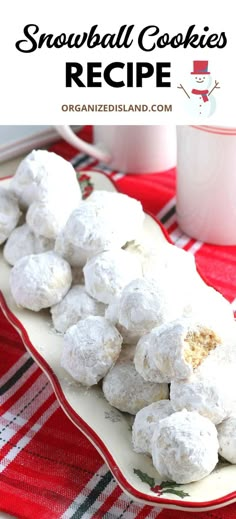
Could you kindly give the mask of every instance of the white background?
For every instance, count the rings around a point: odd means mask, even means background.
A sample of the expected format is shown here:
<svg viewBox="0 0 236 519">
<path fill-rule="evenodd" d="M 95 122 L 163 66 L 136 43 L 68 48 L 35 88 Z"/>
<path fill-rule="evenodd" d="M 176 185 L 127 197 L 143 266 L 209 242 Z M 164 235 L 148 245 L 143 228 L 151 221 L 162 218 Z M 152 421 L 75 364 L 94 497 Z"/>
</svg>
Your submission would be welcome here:
<svg viewBox="0 0 236 519">
<path fill-rule="evenodd" d="M 211 0 L 171 0 L 138 2 L 133 0 L 120 0 L 116 2 L 109 0 L 73 0 L 61 1 L 51 0 L 36 2 L 29 0 L 7 0 L 0 18 L 1 79 L 0 86 L 0 124 L 167 124 L 171 123 L 186 124 L 215 124 L 236 126 L 236 85 L 235 62 L 236 40 L 234 9 L 234 1 L 226 0 L 218 5 Z M 81 62 L 85 67 L 87 62 L 102 62 L 104 66 L 115 61 L 128 62 L 147 61 L 151 63 L 171 61 L 171 88 L 156 88 L 154 78 L 145 81 L 143 88 L 112 88 L 104 83 L 102 88 L 80 88 L 75 85 L 71 88 L 65 88 L 65 61 Z M 68 34 L 88 32 L 93 24 L 98 24 L 100 34 L 117 32 L 122 24 L 136 24 L 132 34 L 134 41 L 130 49 L 103 49 L 99 47 L 90 50 L 85 45 L 79 49 L 69 49 L 65 47 L 58 49 L 41 48 L 30 54 L 20 53 L 15 47 L 16 41 L 24 38 L 23 31 L 24 26 L 31 23 L 39 25 L 40 33 L 52 33 L 56 36 L 64 32 Z M 145 52 L 138 48 L 137 38 L 141 29 L 151 24 L 159 26 L 161 33 L 169 32 L 173 36 L 180 32 L 185 33 L 190 25 L 196 24 L 196 32 L 202 35 L 205 24 L 210 27 L 209 33 L 217 33 L 226 32 L 228 42 L 226 47 L 222 49 L 167 48 Z M 187 88 L 193 60 L 209 60 L 209 69 L 212 73 L 213 81 L 217 78 L 221 87 L 215 94 L 217 109 L 210 118 L 204 120 L 188 115 L 183 106 L 183 92 L 176 88 L 181 81 Z M 173 113 L 91 112 L 62 112 L 61 108 L 62 104 L 104 104 L 173 104 Z"/>
</svg>

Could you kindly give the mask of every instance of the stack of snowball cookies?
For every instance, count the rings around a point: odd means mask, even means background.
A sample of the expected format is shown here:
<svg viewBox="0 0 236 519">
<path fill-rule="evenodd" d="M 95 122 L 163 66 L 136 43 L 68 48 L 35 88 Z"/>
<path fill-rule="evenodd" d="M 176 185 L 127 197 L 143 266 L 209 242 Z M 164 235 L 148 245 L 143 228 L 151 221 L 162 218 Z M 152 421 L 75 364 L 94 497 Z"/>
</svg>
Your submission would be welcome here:
<svg viewBox="0 0 236 519">
<path fill-rule="evenodd" d="M 236 339 L 236 330 L 231 305 L 217 291 L 205 284 L 197 272 L 193 256 L 163 240 L 161 246 L 145 246 L 139 241 L 145 216 L 140 202 L 118 192 L 95 191 L 83 201 L 75 170 L 71 164 L 56 154 L 41 149 L 30 153 L 20 164 L 7 189 L 0 187 L 0 242 L 3 246 L 3 258 L 12 266 L 10 277 L 10 289 L 15 302 L 18 306 L 37 312 L 46 308 L 50 310 L 55 333 L 63 334 L 61 365 L 78 383 L 88 387 L 102 382 L 104 396 L 110 404 L 121 411 L 134 415 L 132 434 L 132 446 L 135 451 L 152 457 L 154 466 L 163 479 L 181 484 L 200 480 L 212 472 L 218 461 L 218 453 L 230 463 L 236 463 Z"/>
</svg>

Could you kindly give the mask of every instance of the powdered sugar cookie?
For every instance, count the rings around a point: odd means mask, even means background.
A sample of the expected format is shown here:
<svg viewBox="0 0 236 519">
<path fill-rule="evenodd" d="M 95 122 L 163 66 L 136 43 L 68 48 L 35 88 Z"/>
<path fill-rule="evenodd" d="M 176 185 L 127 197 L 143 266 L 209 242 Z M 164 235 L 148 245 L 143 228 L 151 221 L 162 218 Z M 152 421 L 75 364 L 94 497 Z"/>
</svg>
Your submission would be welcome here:
<svg viewBox="0 0 236 519">
<path fill-rule="evenodd" d="M 186 279 L 191 281 L 191 285 L 195 280 L 196 278 L 202 281 L 196 269 L 195 259 L 193 254 L 167 242 L 164 242 L 160 249 L 153 249 L 149 247 L 146 247 L 143 252 L 144 261 L 143 262 L 143 267 L 144 277 L 150 277 L 158 280 L 164 271 L 169 277 L 173 276 L 184 282 Z"/>
<path fill-rule="evenodd" d="M 132 280 L 142 275 L 142 272 L 140 260 L 133 254 L 121 249 L 113 249 L 111 250 L 100 253 L 88 260 L 83 270 L 85 279 L 85 285 L 88 292 L 91 296 L 105 304 L 109 304 L 115 297 L 119 296 L 123 288 Z"/>
<path fill-rule="evenodd" d="M 76 324 L 70 327 L 66 332 L 64 336 L 64 343 L 61 360 L 61 364 L 64 369 L 69 372 L 72 377 L 83 385 L 90 386 L 96 384 L 101 380 L 116 361 L 120 353 L 122 341 L 122 338 L 116 328 L 103 317 L 91 316 L 81 320 Z"/>
<path fill-rule="evenodd" d="M 160 421 L 156 427 L 152 439 L 152 455 L 153 463 L 163 480 L 173 481 L 179 484 L 182 484 L 200 480 L 212 472 L 218 460 L 218 452 L 219 444 L 217 438 L 217 432 L 215 426 L 207 419 L 195 412 L 189 412 L 184 410 L 167 417 Z"/>
<path fill-rule="evenodd" d="M 176 294 L 174 287 L 168 284 L 165 279 L 157 283 L 153 278 L 148 279 L 140 278 L 133 281 L 126 286 L 122 292 L 120 300 L 119 319 L 119 323 L 130 331 L 142 335 L 149 332 L 152 328 L 176 318 L 182 312 L 181 300 L 181 295 Z"/>
<path fill-rule="evenodd" d="M 222 344 L 221 338 L 217 336 L 214 331 L 206 327 L 203 323 L 199 323 L 187 318 L 181 318 L 174 321 L 166 323 L 152 329 L 150 333 L 141 339 L 138 344 L 135 359 L 136 368 L 145 379 L 159 382 L 163 381 L 170 382 L 174 380 L 186 379 L 190 377 L 195 369 L 201 364 L 211 351 Z"/>
<path fill-rule="evenodd" d="M 141 231 L 144 219 L 144 214 L 141 203 L 135 199 L 122 193 L 101 191 L 93 191 L 88 200 L 103 207 L 110 214 L 113 219 L 117 229 L 121 229 L 124 241 L 122 245 L 129 241 L 137 239 Z"/>
<path fill-rule="evenodd" d="M 73 228 L 70 232 L 70 226 L 65 226 L 64 230 L 61 231 L 56 238 L 55 245 L 55 251 L 62 257 L 67 260 L 70 265 L 74 267 L 82 268 L 86 263 L 90 256 L 89 252 L 76 245 L 75 245 L 74 241 Z"/>
<path fill-rule="evenodd" d="M 227 378 L 227 371 L 219 365 L 204 372 L 199 371 L 186 381 L 173 381 L 171 384 L 170 397 L 172 405 L 175 411 L 179 411 L 184 408 L 190 411 L 198 411 L 201 415 L 210 419 L 214 424 L 218 424 L 228 417 L 233 406 L 232 399 L 232 385 L 230 382 L 230 371 Z"/>
<path fill-rule="evenodd" d="M 81 198 L 81 193 L 74 168 L 69 162 L 53 152 L 49 152 L 46 150 L 34 150 L 24 158 L 19 165 L 15 174 L 11 181 L 10 188 L 15 194 L 19 201 L 20 205 L 24 208 L 28 208 L 30 204 L 36 200 L 41 201 L 47 200 L 49 196 L 51 197 L 57 193 L 64 194 L 64 201 L 69 193 L 71 197 L 73 192 L 75 199 L 79 201 Z"/>
<path fill-rule="evenodd" d="M 203 320 L 219 334 L 225 339 L 231 336 L 232 331 L 231 331 L 234 326 L 234 316 L 231 304 L 217 291 L 211 287 L 203 283 L 192 291 L 191 296 L 186 304 L 184 308 L 183 316 L 194 317 L 194 319 Z"/>
<path fill-rule="evenodd" d="M 150 339 L 154 336 L 150 336 L 151 331 L 150 333 L 143 335 L 138 341 L 135 353 L 134 360 L 135 368 L 140 375 L 145 380 L 149 382 L 154 382 L 158 379 L 159 382 L 164 382 L 169 383 L 169 377 L 164 375 L 156 366 L 153 361 L 153 356 L 149 355 Z"/>
<path fill-rule="evenodd" d="M 89 295 L 86 291 L 84 286 L 80 285 L 74 285 L 67 293 L 61 302 L 55 305 L 51 308 L 51 312 L 53 324 L 56 330 L 63 333 L 71 326 L 75 324 L 80 320 L 90 316 L 104 316 L 105 310 L 105 305 L 98 302 Z"/>
<path fill-rule="evenodd" d="M 122 353 L 116 364 L 111 369 L 105 377 L 103 381 L 103 390 L 105 397 L 111 405 L 122 411 L 132 414 L 136 414 L 139 410 L 153 402 L 167 398 L 169 393 L 167 384 L 156 384 L 145 382 L 135 369 L 133 361 L 133 347 L 127 347 Z"/>
<path fill-rule="evenodd" d="M 88 201 L 82 201 L 79 208 L 73 211 L 68 220 L 64 229 L 64 236 L 66 236 L 66 240 L 74 247 L 85 252 L 86 253 L 91 255 L 109 248 L 115 245 L 119 246 L 123 245 L 123 240 L 120 241 L 110 216 L 104 209 L 104 208 Z"/>
<path fill-rule="evenodd" d="M 113 299 L 113 300 L 107 307 L 105 312 L 105 316 L 108 320 L 114 324 L 122 336 L 123 338 L 123 344 L 131 345 L 135 345 L 137 344 L 139 339 L 140 339 L 140 335 L 134 332 L 132 332 L 128 330 L 118 322 L 119 317 L 120 299 L 121 298 L 117 297 Z"/>
<path fill-rule="evenodd" d="M 236 464 L 236 416 L 231 416 L 225 420 L 219 425 L 217 427 L 219 446 L 219 454 L 228 461 L 233 464 Z"/>
<path fill-rule="evenodd" d="M 174 411 L 171 404 L 170 400 L 160 400 L 149 405 L 143 408 L 136 414 L 132 429 L 132 443 L 134 451 L 138 453 L 142 453 L 146 454 L 151 455 L 151 442 L 154 431 L 156 426 L 162 419 L 167 417 L 171 415 Z"/>
<path fill-rule="evenodd" d="M 199 275 L 196 269 L 194 255 L 168 243 L 164 243 L 159 251 L 148 248 L 143 251 L 143 269 L 144 277 L 152 277 L 158 282 L 163 277 L 168 276 L 169 283 L 174 285 L 177 292 L 181 292 L 182 296 L 183 309 L 182 316 L 193 318 L 200 321 L 203 319 L 207 322 L 209 327 L 213 327 L 217 333 L 226 336 L 234 320 L 232 308 L 230 304 L 221 294 L 211 287 L 208 286 Z"/>
<path fill-rule="evenodd" d="M 17 261 L 10 273 L 10 288 L 14 299 L 17 305 L 36 311 L 49 307 L 59 302 L 65 295 L 68 291 L 70 287 L 72 279 L 71 270 L 69 264 L 54 252 L 50 251 L 39 254 L 26 256 Z"/>
<path fill-rule="evenodd" d="M 27 224 L 23 224 L 13 230 L 8 239 L 5 245 L 3 250 L 3 254 L 5 259 L 10 265 L 14 265 L 18 260 L 25 256 L 32 254 L 36 254 L 48 251 L 54 249 L 54 240 L 51 240 L 42 236 L 37 236 L 32 232 Z"/>
<path fill-rule="evenodd" d="M 26 215 L 26 221 L 30 228 L 36 235 L 40 235 L 54 240 L 63 229 L 72 211 L 79 205 L 79 201 L 73 195 L 72 199 L 67 195 L 60 196 L 58 192 L 56 192 L 57 194 L 45 201 L 34 201 L 29 208 Z"/>
<path fill-rule="evenodd" d="M 144 218 L 144 214 L 140 203 L 132 199 L 131 205 L 138 210 L 129 215 L 129 221 L 124 222 L 124 215 L 126 204 L 124 208 L 121 201 L 117 204 L 112 202 L 114 193 L 106 193 L 106 196 L 95 198 L 95 194 L 90 196 L 87 201 L 83 201 L 77 210 L 73 211 L 68 221 L 64 230 L 64 234 L 68 237 L 69 242 L 75 247 L 77 247 L 92 255 L 113 248 L 120 248 L 129 240 L 133 240 L 139 231 Z M 110 200 L 106 204 L 104 200 Z"/>
<path fill-rule="evenodd" d="M 12 231 L 16 226 L 20 218 L 21 214 L 16 197 L 9 191 L 3 188 L 0 188 L 0 244 L 4 243 L 4 242 L 9 236 Z"/>
</svg>

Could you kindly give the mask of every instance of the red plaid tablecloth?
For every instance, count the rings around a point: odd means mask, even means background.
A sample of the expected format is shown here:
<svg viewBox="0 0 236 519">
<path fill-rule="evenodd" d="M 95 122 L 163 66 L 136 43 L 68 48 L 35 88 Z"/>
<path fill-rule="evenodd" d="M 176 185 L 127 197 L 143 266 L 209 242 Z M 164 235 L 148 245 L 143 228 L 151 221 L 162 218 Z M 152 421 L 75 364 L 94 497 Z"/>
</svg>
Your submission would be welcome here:
<svg viewBox="0 0 236 519">
<path fill-rule="evenodd" d="M 153 519 L 189 519 L 195 516 L 199 519 L 236 519 L 236 504 L 218 510 L 205 513 L 192 513 L 158 509 L 140 505 L 129 499 L 117 485 L 102 459 L 90 443 L 67 418 L 59 407 L 47 378 L 41 371 L 26 352 L 20 338 L 1 313 L 0 316 L 0 346 L 1 350 L 0 379 L 0 509 L 23 519 Z M 83 170 L 95 169 L 105 171 L 107 175 L 112 177 L 120 191 L 136 197 L 142 201 L 144 208 L 158 216 L 164 224 L 176 245 L 194 253 L 198 266 L 208 281 L 224 294 L 234 306 L 236 299 L 236 247 L 219 247 L 207 245 L 189 238 L 178 228 L 175 211 L 175 170 L 151 175 L 125 176 L 120 172 L 114 172 L 59 140 L 51 149 L 71 161 L 76 169 Z M 91 142 L 91 127 L 85 127 L 81 133 L 82 137 Z"/>
</svg>

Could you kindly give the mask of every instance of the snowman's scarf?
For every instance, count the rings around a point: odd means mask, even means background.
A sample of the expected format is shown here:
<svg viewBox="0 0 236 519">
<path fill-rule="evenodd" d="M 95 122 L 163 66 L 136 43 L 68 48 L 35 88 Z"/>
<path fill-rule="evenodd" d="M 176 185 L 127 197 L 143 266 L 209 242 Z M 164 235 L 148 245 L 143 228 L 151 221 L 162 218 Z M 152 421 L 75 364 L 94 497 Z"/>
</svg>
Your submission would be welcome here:
<svg viewBox="0 0 236 519">
<path fill-rule="evenodd" d="M 209 91 L 210 90 L 203 90 L 193 89 L 192 92 L 192 94 L 201 95 L 204 102 L 204 103 L 209 101 L 208 95 L 207 95 Z"/>
</svg>

